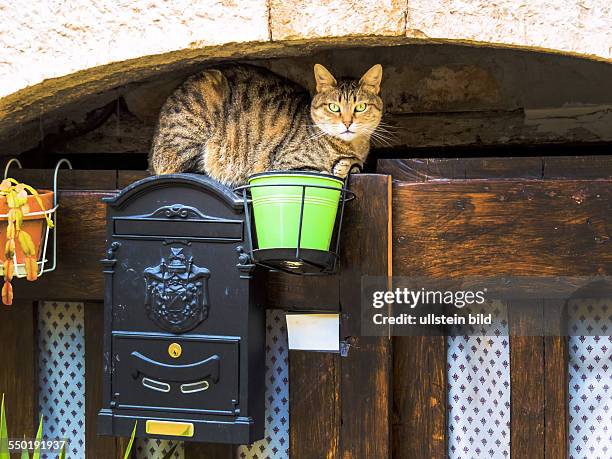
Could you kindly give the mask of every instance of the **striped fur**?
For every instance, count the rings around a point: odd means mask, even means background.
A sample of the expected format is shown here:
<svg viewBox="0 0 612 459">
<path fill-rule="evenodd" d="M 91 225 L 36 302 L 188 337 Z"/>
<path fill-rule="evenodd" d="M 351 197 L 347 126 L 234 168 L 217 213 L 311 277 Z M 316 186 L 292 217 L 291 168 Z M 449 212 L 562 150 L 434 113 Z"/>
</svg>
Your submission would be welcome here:
<svg viewBox="0 0 612 459">
<path fill-rule="evenodd" d="M 248 175 L 269 170 L 312 170 L 346 176 L 353 166 L 363 166 L 369 151 L 370 137 L 380 122 L 383 107 L 379 92 L 382 73 L 380 66 L 375 66 L 360 80 L 341 80 L 337 82 L 323 66 L 314 66 L 318 90 L 312 99 L 304 88 L 263 68 L 244 65 L 231 65 L 203 71 L 187 79 L 167 100 L 161 110 L 149 159 L 151 171 L 157 174 L 183 172 L 195 172 L 204 173 L 221 182 L 230 185 L 244 184 Z M 360 103 L 366 103 L 368 109 L 358 114 L 353 108 Z M 342 108 L 340 114 L 330 111 L 330 102 Z M 376 75 L 365 78 L 375 70 Z"/>
</svg>

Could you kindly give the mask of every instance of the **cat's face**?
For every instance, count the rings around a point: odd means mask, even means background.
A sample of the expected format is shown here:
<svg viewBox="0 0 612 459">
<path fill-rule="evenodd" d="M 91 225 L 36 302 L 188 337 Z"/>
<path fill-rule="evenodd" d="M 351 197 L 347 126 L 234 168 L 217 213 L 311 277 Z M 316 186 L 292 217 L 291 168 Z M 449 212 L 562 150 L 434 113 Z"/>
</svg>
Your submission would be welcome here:
<svg viewBox="0 0 612 459">
<path fill-rule="evenodd" d="M 360 80 L 343 80 L 337 81 L 329 71 L 320 64 L 315 64 L 314 71 L 317 91 L 311 103 L 311 116 L 315 124 L 324 132 L 329 135 L 348 142 L 360 137 L 368 137 L 373 133 L 380 123 L 383 111 L 383 102 L 379 95 L 382 76 L 382 66 L 378 64 L 366 72 Z"/>
</svg>

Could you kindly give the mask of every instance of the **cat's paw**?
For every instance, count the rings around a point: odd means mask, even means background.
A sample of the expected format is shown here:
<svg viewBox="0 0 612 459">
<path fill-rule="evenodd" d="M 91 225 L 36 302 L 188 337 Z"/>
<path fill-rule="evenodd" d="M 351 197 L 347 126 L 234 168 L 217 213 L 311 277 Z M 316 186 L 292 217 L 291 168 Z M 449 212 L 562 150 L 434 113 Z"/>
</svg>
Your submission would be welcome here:
<svg viewBox="0 0 612 459">
<path fill-rule="evenodd" d="M 337 176 L 344 178 L 350 173 L 357 173 L 361 171 L 360 166 L 353 161 L 355 160 L 347 159 L 342 159 L 337 162 L 333 168 L 332 173 Z"/>
</svg>

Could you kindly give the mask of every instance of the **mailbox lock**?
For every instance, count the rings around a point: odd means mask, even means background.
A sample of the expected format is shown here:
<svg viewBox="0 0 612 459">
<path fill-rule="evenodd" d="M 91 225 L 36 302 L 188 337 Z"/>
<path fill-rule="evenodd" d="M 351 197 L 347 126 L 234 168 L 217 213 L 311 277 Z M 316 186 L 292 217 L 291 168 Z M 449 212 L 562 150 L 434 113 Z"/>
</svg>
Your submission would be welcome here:
<svg viewBox="0 0 612 459">
<path fill-rule="evenodd" d="M 171 343 L 168 348 L 168 354 L 173 358 L 178 358 L 181 356 L 182 352 L 182 348 L 180 344 L 176 343 Z"/>
</svg>

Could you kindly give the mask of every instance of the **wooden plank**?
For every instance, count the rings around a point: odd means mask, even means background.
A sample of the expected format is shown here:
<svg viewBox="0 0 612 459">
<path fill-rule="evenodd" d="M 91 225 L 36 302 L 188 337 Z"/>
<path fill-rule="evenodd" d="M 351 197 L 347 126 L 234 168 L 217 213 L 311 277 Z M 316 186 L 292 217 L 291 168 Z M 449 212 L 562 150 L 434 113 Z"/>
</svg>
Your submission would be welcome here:
<svg viewBox="0 0 612 459">
<path fill-rule="evenodd" d="M 31 301 L 16 300 L 11 307 L 4 306 L 0 307 L 0 336 L 2 336 L 2 371 L 0 371 L 0 394 L 4 394 L 9 438 L 34 438 L 38 421 L 38 389 L 37 378 L 38 358 L 36 340 L 37 319 L 35 306 Z"/>
<path fill-rule="evenodd" d="M 608 104 L 538 109 L 515 109 L 515 103 L 495 109 L 487 109 L 488 103 L 479 107 L 470 106 L 468 110 L 445 106 L 440 110 L 432 110 L 432 106 L 420 111 L 404 111 L 398 107 L 391 107 L 384 117 L 389 132 L 384 132 L 386 139 L 378 145 L 396 149 L 400 147 L 419 148 L 459 147 L 471 148 L 572 144 L 586 144 L 599 145 L 612 141 L 612 116 Z M 119 133 L 122 142 L 118 142 L 116 117 L 108 121 L 98 129 L 70 141 L 59 148 L 46 144 L 46 154 L 63 151 L 62 156 L 122 155 L 133 162 L 132 156 L 137 156 L 139 164 L 146 165 L 146 153 L 150 148 L 153 126 L 141 124 L 123 113 L 118 128 L 128 127 L 132 130 L 140 129 L 138 133 L 124 131 Z M 19 131 L 12 132 L 10 136 L 3 136 L 3 154 L 17 154 L 35 147 L 40 140 L 39 133 L 40 129 L 39 118 L 41 114 L 37 112 L 34 120 L 27 123 L 19 121 Z M 62 115 L 62 122 L 52 126 L 48 116 L 45 122 L 45 132 L 49 133 L 65 121 Z M 402 94 L 395 97 L 414 97 L 414 94 Z M 103 136 L 102 143 L 96 136 Z"/>
<path fill-rule="evenodd" d="M 84 189 L 93 190 L 114 190 L 117 186 L 117 171 L 113 170 L 70 170 L 63 165 L 58 174 L 58 188 L 61 190 L 80 190 Z M 19 169 L 14 165 L 9 172 L 9 176 L 28 184 L 36 188 L 53 189 L 53 181 L 54 169 Z"/>
<path fill-rule="evenodd" d="M 432 159 L 424 158 L 398 159 L 378 159 L 376 163 L 376 169 L 377 173 L 386 174 L 391 175 L 393 180 L 408 182 L 424 182 L 429 181 L 429 163 Z M 455 173 L 453 169 L 452 174 L 454 178 Z"/>
<path fill-rule="evenodd" d="M 520 459 L 528 457 L 534 459 L 545 458 L 545 418 L 544 363 L 544 342 L 543 337 L 531 336 L 516 336 L 511 339 L 510 362 L 511 384 L 511 458 Z"/>
<path fill-rule="evenodd" d="M 204 443 L 185 442 L 185 459 L 236 459 L 236 448 L 232 445 Z"/>
<path fill-rule="evenodd" d="M 608 274 L 612 271 L 612 252 L 609 247 L 612 222 L 612 180 L 577 181 L 501 180 L 497 181 L 460 181 L 413 183 L 395 183 L 394 188 L 394 265 L 396 275 L 417 275 L 437 278 L 463 276 L 508 274 L 518 276 L 577 275 Z"/>
<path fill-rule="evenodd" d="M 544 360 L 545 420 L 545 459 L 566 459 L 568 454 L 568 348 L 567 336 L 544 336 Z"/>
<path fill-rule="evenodd" d="M 282 309 L 290 311 L 331 312 L 336 312 L 340 310 L 339 289 L 339 275 L 310 277 L 306 276 L 300 277 L 285 273 L 277 272 L 275 273 L 266 273 L 265 280 L 267 286 L 263 303 L 268 309 Z"/>
<path fill-rule="evenodd" d="M 15 297 L 20 298 L 36 299 L 41 298 L 83 301 L 88 300 L 101 300 L 103 296 L 103 279 L 99 262 L 104 255 L 106 247 L 105 220 L 105 206 L 100 200 L 109 193 L 102 192 L 71 192 L 61 192 L 57 229 L 58 233 L 57 268 L 54 272 L 46 273 L 33 283 L 20 279 L 15 282 Z"/>
<path fill-rule="evenodd" d="M 100 302 L 85 303 L 85 379 L 85 416 L 86 420 L 85 431 L 86 458 L 119 457 L 118 448 L 115 438 L 97 435 L 97 415 L 102 406 L 102 386 L 100 382 L 103 378 L 103 328 L 104 324 L 103 315 L 104 304 Z"/>
<path fill-rule="evenodd" d="M 150 173 L 147 171 L 135 171 L 119 170 L 117 178 L 117 186 L 120 190 L 131 184 L 146 177 L 150 176 Z"/>
<path fill-rule="evenodd" d="M 596 272 L 611 259 L 610 251 L 606 250 L 609 239 L 610 181 L 559 181 L 544 182 L 496 181 L 498 182 L 395 184 L 394 205 L 398 214 L 395 242 L 403 262 L 398 263 L 400 275 L 410 269 L 423 275 L 435 274 L 446 275 L 449 271 L 465 274 L 464 268 L 481 273 L 494 273 L 500 268 L 510 272 L 518 266 L 522 272 L 576 275 Z M 81 300 L 102 300 L 102 280 L 98 260 L 103 256 L 105 247 L 105 207 L 100 201 L 105 192 L 62 192 L 58 231 L 59 245 L 58 269 L 25 288 L 25 281 L 15 281 L 17 298 L 34 299 L 44 297 L 51 292 L 59 298 Z M 310 280 L 272 275 L 269 298 L 273 299 L 273 306 L 283 308 L 301 307 L 300 300 L 306 304 L 308 296 L 332 289 L 333 278 L 325 279 L 326 289 L 308 287 Z M 422 256 L 412 259 L 415 250 L 423 251 Z M 333 310 L 334 299 L 325 303 Z M 459 242 L 465 243 L 465 252 Z M 459 249 L 463 253 L 455 256 Z"/>
<path fill-rule="evenodd" d="M 568 411 L 569 389 L 568 348 L 568 338 L 567 303 L 564 299 L 558 300 L 545 299 L 543 303 L 543 315 L 546 326 L 545 335 L 543 339 L 544 353 L 544 380 L 545 404 L 544 411 L 545 453 L 546 459 L 568 459 L 568 431 L 569 425 Z"/>
<path fill-rule="evenodd" d="M 103 279 L 101 266 L 99 261 L 104 255 L 106 248 L 105 205 L 101 200 L 104 196 L 108 196 L 111 192 L 87 191 L 65 191 L 60 194 L 60 208 L 58 216 L 58 265 L 56 271 L 47 273 L 34 283 L 18 280 L 14 281 L 16 298 L 31 299 L 43 298 L 47 299 L 60 298 L 64 300 L 103 300 Z M 300 310 L 337 311 L 339 308 L 337 275 L 318 279 L 280 274 L 270 274 L 270 286 L 267 292 L 265 307 L 290 310 Z"/>
<path fill-rule="evenodd" d="M 473 158 L 421 158 L 399 159 L 380 159 L 377 163 L 377 172 L 391 174 L 394 180 L 409 182 L 419 182 L 435 180 L 454 180 L 494 178 L 522 178 L 539 179 L 542 175 L 542 165 L 543 159 L 539 157 L 489 157 L 483 158 L 475 157 Z"/>
<path fill-rule="evenodd" d="M 586 155 L 584 156 L 556 156 L 544 157 L 544 166 L 543 168 L 544 178 L 553 179 L 560 179 L 575 178 L 590 179 L 603 178 L 612 179 L 612 155 Z"/>
<path fill-rule="evenodd" d="M 340 418 L 340 358 L 338 354 L 316 352 L 290 351 L 289 355 L 290 425 L 290 458 L 295 459 L 302 459 L 319 458 L 332 459 L 339 458 Z"/>
<path fill-rule="evenodd" d="M 372 337 L 360 336 L 361 300 L 361 277 L 365 275 L 388 276 L 391 272 L 391 236 L 390 232 L 391 216 L 390 199 L 391 195 L 390 176 L 361 174 L 352 177 L 349 186 L 358 196 L 346 208 L 346 220 L 343 231 L 341 262 L 342 270 L 340 279 L 341 335 L 349 345 L 348 356 L 341 360 L 341 409 L 342 419 L 340 431 L 340 458 L 367 458 L 376 459 L 390 457 L 391 346 L 388 337 Z"/>
<path fill-rule="evenodd" d="M 431 458 L 440 458 L 447 457 L 447 420 L 446 413 L 447 409 L 446 380 L 447 376 L 446 361 L 446 336 L 411 336 L 409 337 L 394 337 L 393 342 L 393 435 L 393 459 Z"/>
<path fill-rule="evenodd" d="M 388 114 L 386 120 L 392 127 L 394 134 L 390 136 L 388 147 L 432 148 L 439 147 L 507 147 L 512 146 L 589 143 L 608 142 L 612 139 L 612 130 L 606 127 L 612 125 L 612 114 L 607 106 L 567 108 L 501 111 L 468 111 L 439 113 Z M 605 133 L 592 128 L 594 126 L 606 126 Z M 561 122 L 563 129 L 558 129 Z"/>
<path fill-rule="evenodd" d="M 513 303 L 508 306 L 510 333 L 510 357 L 511 423 L 510 430 L 511 458 L 525 458 L 542 459 L 546 458 L 545 449 L 545 404 L 546 400 L 545 381 L 545 361 L 544 336 L 528 336 L 532 329 L 531 317 L 520 313 L 527 310 L 534 311 L 542 317 L 543 311 L 542 302 L 531 302 Z"/>
<path fill-rule="evenodd" d="M 566 332 L 564 316 L 564 302 L 553 300 L 531 301 L 516 301 L 509 303 L 510 344 L 511 406 L 511 457 L 516 458 L 527 457 L 553 459 L 567 458 L 568 398 L 567 338 L 562 336 L 541 336 L 542 330 L 534 327 L 536 323 L 546 323 L 545 334 Z"/>
</svg>

